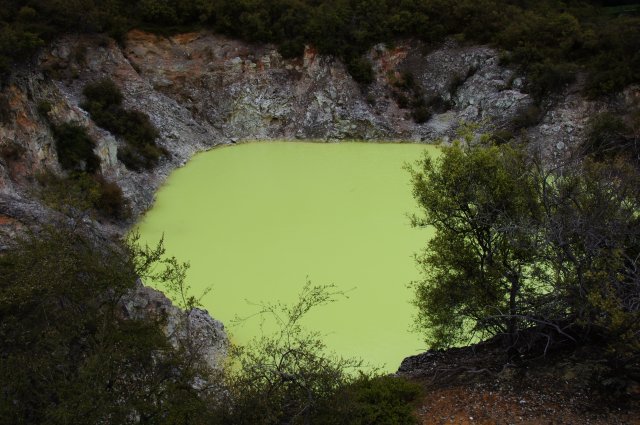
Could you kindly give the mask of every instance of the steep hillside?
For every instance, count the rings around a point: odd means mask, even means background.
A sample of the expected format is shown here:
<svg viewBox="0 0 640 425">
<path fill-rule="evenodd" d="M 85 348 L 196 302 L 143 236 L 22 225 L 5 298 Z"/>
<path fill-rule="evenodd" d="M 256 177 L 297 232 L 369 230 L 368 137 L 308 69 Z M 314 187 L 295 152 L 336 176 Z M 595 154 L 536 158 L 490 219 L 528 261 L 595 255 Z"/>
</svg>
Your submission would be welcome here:
<svg viewBox="0 0 640 425">
<path fill-rule="evenodd" d="M 0 124 L 0 185 L 3 227 L 15 227 L 16 222 L 40 221 L 47 214 L 32 202 L 36 175 L 47 170 L 59 176 L 63 172 L 57 157 L 51 126 L 78 122 L 96 142 L 103 176 L 121 186 L 135 217 L 152 205 L 154 192 L 173 169 L 184 164 L 195 152 L 245 139 L 313 139 L 330 140 L 353 139 L 430 141 L 451 139 L 463 124 L 477 124 L 480 131 L 504 130 L 510 135 L 524 135 L 549 158 L 560 157 L 583 137 L 587 119 L 599 110 L 623 108 L 638 96 L 638 90 L 632 88 L 607 103 L 583 99 L 576 86 L 547 101 L 541 111 L 523 90 L 523 80 L 499 65 L 498 53 L 490 48 L 462 46 L 450 41 L 433 50 L 417 42 L 403 42 L 389 48 L 379 44 L 367 54 L 375 66 L 375 82 L 366 88 L 354 82 L 340 61 L 307 48 L 302 59 L 284 60 L 274 46 L 249 44 L 204 32 L 184 34 L 166 38 L 132 30 L 122 46 L 105 37 L 66 37 L 43 49 L 33 65 L 15 70 L 0 96 L 3 120 Z M 84 86 L 108 77 L 123 91 L 125 107 L 144 112 L 159 131 L 159 145 L 170 153 L 153 171 L 131 172 L 118 160 L 117 149 L 124 141 L 96 125 L 82 107 Z M 120 233 L 129 225 L 119 222 L 110 231 Z"/>
</svg>

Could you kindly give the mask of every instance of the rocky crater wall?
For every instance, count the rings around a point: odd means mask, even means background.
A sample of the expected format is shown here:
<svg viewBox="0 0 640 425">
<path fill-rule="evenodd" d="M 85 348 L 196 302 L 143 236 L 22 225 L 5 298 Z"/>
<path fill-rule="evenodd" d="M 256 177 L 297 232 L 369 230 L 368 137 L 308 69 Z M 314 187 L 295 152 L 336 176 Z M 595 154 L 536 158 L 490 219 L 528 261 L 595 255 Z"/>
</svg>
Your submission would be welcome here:
<svg viewBox="0 0 640 425">
<path fill-rule="evenodd" d="M 313 48 L 307 48 L 302 59 L 284 60 L 273 46 L 249 44 L 204 32 L 163 37 L 132 30 L 123 47 L 104 37 L 66 37 L 46 48 L 33 66 L 17 70 L 2 95 L 7 105 L 6 117 L 0 124 L 0 149 L 6 154 L 0 156 L 0 197 L 29 198 L 34 175 L 46 169 L 61 173 L 48 120 L 57 123 L 75 121 L 86 127 L 98 144 L 96 151 L 102 161 L 102 174 L 121 185 L 133 208 L 135 217 L 150 207 L 157 189 L 174 168 L 181 166 L 196 152 L 245 139 L 378 139 L 423 142 L 452 139 L 462 123 L 477 123 L 482 129 L 505 128 L 520 114 L 532 105 L 532 99 L 522 90 L 523 81 L 510 70 L 500 66 L 498 51 L 482 46 L 468 47 L 449 42 L 434 50 L 415 42 L 399 42 L 394 47 L 376 46 L 368 53 L 375 70 L 375 82 L 365 89 L 354 82 L 337 59 L 317 54 Z M 83 86 L 104 77 L 112 78 L 124 93 L 125 107 L 146 112 L 160 132 L 159 144 L 172 154 L 153 171 L 138 173 L 127 170 L 116 158 L 117 148 L 122 141 L 95 125 L 81 107 Z M 537 125 L 526 130 L 529 138 L 542 144 L 548 155 L 556 155 L 580 139 L 587 117 L 607 105 L 588 101 L 571 92 L 553 104 Z M 407 74 L 411 74 L 423 97 L 444 101 L 445 107 L 440 107 L 423 123 L 415 123 L 409 110 L 397 101 L 398 83 Z M 38 104 L 48 102 L 52 107 L 46 118 L 38 111 Z M 21 220 L 0 211 L 6 219 Z"/>
<path fill-rule="evenodd" d="M 194 153 L 245 139 L 317 139 L 321 140 L 366 139 L 428 143 L 438 139 L 446 142 L 454 138 L 463 124 L 476 124 L 479 131 L 512 128 L 514 121 L 532 109 L 533 101 L 524 91 L 524 80 L 500 65 L 498 52 L 485 46 L 463 46 L 450 41 L 434 49 L 409 40 L 390 47 L 378 44 L 368 54 L 375 73 L 373 85 L 361 87 L 349 76 L 344 65 L 334 58 L 320 55 L 309 46 L 301 59 L 284 60 L 274 46 L 249 44 L 205 32 L 163 37 L 132 30 L 122 46 L 105 37 L 66 37 L 43 49 L 36 61 L 15 70 L 8 84 L 0 90 L 0 252 L 22 230 L 57 220 L 73 220 L 49 209 L 35 194 L 37 175 L 46 171 L 64 176 L 58 160 L 50 124 L 79 123 L 97 143 L 103 177 L 120 185 L 133 210 L 133 221 L 153 204 L 154 194 L 173 169 L 184 165 Z M 117 159 L 117 149 L 125 142 L 95 124 L 81 107 L 83 87 L 102 78 L 111 78 L 122 91 L 126 108 L 145 112 L 160 133 L 158 142 L 169 154 L 153 171 L 131 172 Z M 576 88 L 570 88 L 547 103 L 536 120 L 518 131 L 551 160 L 562 157 L 583 138 L 588 118 L 601 110 L 619 108 L 640 98 L 638 88 L 631 88 L 621 97 L 604 102 L 586 101 Z M 172 336 L 179 316 L 208 338 L 214 340 L 207 357 L 215 364 L 223 353 L 223 328 L 203 311 L 193 311 L 185 318 L 161 294 L 142 286 L 123 304 L 124 314 L 134 317 L 158 309 L 169 317 L 167 333 Z M 132 222 L 100 222 L 88 217 L 82 219 L 102 238 L 117 238 L 127 231 Z M 425 99 L 432 112 L 417 123 L 403 97 Z"/>
</svg>

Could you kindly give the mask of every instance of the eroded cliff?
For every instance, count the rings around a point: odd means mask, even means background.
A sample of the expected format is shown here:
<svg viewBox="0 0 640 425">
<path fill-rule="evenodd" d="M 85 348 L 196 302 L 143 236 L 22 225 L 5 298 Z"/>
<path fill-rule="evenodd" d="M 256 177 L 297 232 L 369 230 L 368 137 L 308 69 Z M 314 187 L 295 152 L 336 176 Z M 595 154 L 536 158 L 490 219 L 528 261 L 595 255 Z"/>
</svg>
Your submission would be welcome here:
<svg viewBox="0 0 640 425">
<path fill-rule="evenodd" d="M 376 77 L 373 84 L 365 88 L 352 81 L 343 64 L 333 58 L 317 55 L 313 48 L 307 48 L 303 58 L 284 60 L 273 46 L 249 44 L 204 32 L 162 37 L 138 31 L 131 31 L 123 47 L 104 37 L 67 37 L 46 48 L 32 66 L 16 70 L 9 85 L 3 89 L 4 114 L 0 129 L 0 194 L 7 204 L 17 205 L 31 199 L 34 176 L 45 169 L 61 174 L 49 123 L 78 122 L 96 141 L 103 175 L 121 186 L 133 209 L 134 218 L 152 205 L 154 193 L 173 169 L 182 165 L 196 152 L 245 139 L 311 139 L 334 140 L 349 139 L 404 140 L 428 142 L 438 139 L 451 140 L 463 123 L 476 123 L 483 130 L 512 129 L 520 116 L 531 112 L 533 101 L 523 90 L 523 81 L 510 70 L 500 66 L 498 52 L 486 47 L 461 46 L 451 40 L 434 50 L 415 42 L 401 42 L 392 47 L 379 45 L 370 51 Z M 122 90 L 126 107 L 147 113 L 160 133 L 159 142 L 171 155 L 151 172 L 128 171 L 116 157 L 117 147 L 123 142 L 94 124 L 82 107 L 82 89 L 89 83 L 105 77 L 112 78 Z M 521 131 L 550 157 L 560 155 L 583 136 L 585 123 L 590 115 L 611 106 L 603 102 L 587 101 L 576 92 L 569 90 L 549 104 L 534 120 L 514 130 Z M 412 92 L 402 85 L 407 75 L 411 75 L 414 85 L 433 113 L 422 123 L 416 123 L 402 97 L 411 99 Z M 4 226 L 32 219 L 13 208 L 1 210 Z M 126 224 L 108 228 L 116 234 L 126 229 Z M 51 106 L 47 113 L 37 107 L 45 102 Z M 619 98 L 613 104 L 624 105 L 625 99 Z"/>
</svg>

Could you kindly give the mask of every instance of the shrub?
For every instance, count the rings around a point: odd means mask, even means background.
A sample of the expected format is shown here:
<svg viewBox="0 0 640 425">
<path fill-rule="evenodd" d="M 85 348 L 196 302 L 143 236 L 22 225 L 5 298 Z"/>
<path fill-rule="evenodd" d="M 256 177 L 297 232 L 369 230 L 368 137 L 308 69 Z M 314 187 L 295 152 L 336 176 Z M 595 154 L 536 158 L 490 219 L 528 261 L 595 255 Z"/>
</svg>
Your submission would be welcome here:
<svg viewBox="0 0 640 425">
<path fill-rule="evenodd" d="M 331 286 L 312 286 L 307 282 L 300 295 L 297 302 L 290 306 L 279 304 L 260 304 L 261 313 L 268 315 L 262 319 L 272 319 L 278 324 L 278 328 L 273 335 L 264 335 L 253 340 L 247 346 L 234 350 L 237 368 L 231 371 L 228 388 L 229 392 L 223 408 L 230 424 L 305 424 L 309 423 L 332 424 L 415 424 L 410 403 L 420 394 L 416 386 L 402 380 L 368 374 L 353 375 L 349 371 L 360 368 L 362 362 L 354 359 L 343 359 L 327 353 L 319 334 L 304 330 L 301 324 L 305 316 L 312 308 L 332 302 L 340 294 Z"/>
<path fill-rule="evenodd" d="M 361 375 L 339 393 L 333 404 L 335 410 L 341 412 L 341 406 L 351 406 L 343 414 L 348 417 L 356 424 L 370 424 L 407 425 L 417 423 L 411 403 L 415 401 L 421 393 L 421 387 L 404 379 L 387 376 L 373 376 Z"/>
<path fill-rule="evenodd" d="M 278 49 L 279 53 L 286 59 L 289 59 L 302 56 L 304 52 L 305 46 L 303 40 L 299 38 L 292 40 L 287 40 L 278 45 Z"/>
<path fill-rule="evenodd" d="M 64 169 L 72 171 L 85 171 L 89 173 L 94 173 L 100 168 L 100 159 L 93 151 L 95 143 L 88 135 L 85 128 L 76 123 L 64 123 L 53 127 L 53 133 L 56 144 L 56 149 L 59 161 Z"/>
<path fill-rule="evenodd" d="M 83 89 L 83 93 L 89 103 L 84 103 L 92 110 L 103 110 L 113 107 L 117 107 L 122 104 L 123 98 L 121 91 L 113 81 L 109 79 L 103 79 L 93 83 L 89 84 Z"/>
<path fill-rule="evenodd" d="M 404 109 L 408 108 L 409 107 L 410 101 L 408 97 L 403 93 L 398 91 L 393 91 L 392 94 L 399 108 Z"/>
<path fill-rule="evenodd" d="M 520 110 L 512 120 L 512 126 L 514 130 L 526 129 L 534 126 L 538 124 L 542 118 L 543 114 L 542 110 L 536 105 L 530 105 Z"/>
<path fill-rule="evenodd" d="M 373 82 L 374 78 L 374 74 L 371 63 L 367 59 L 360 57 L 355 57 L 347 60 L 347 67 L 348 71 L 355 81 L 361 84 L 367 85 Z"/>
<path fill-rule="evenodd" d="M 416 123 L 423 123 L 427 121 L 431 118 L 432 114 L 430 110 L 425 106 L 421 106 L 412 110 L 411 115 L 413 119 Z"/>
<path fill-rule="evenodd" d="M 586 153 L 598 160 L 609 159 L 623 153 L 634 154 L 638 154 L 635 144 L 631 144 L 629 135 L 631 132 L 623 120 L 619 116 L 609 112 L 606 112 L 593 117 L 590 121 L 586 140 L 584 145 Z M 630 152 L 625 152 L 630 144 L 632 149 Z"/>
<path fill-rule="evenodd" d="M 425 103 L 428 108 L 433 111 L 438 113 L 442 113 L 447 111 L 451 109 L 452 105 L 451 101 L 444 98 L 440 95 L 433 95 L 428 98 Z M 423 106 L 421 105 L 415 105 L 418 106 Z"/>
<path fill-rule="evenodd" d="M 527 90 L 538 102 L 544 97 L 551 93 L 558 93 L 562 92 L 564 88 L 575 80 L 575 67 L 566 63 L 553 63 L 549 61 L 545 61 L 531 66 L 529 73 L 530 78 L 527 86 Z"/>
<path fill-rule="evenodd" d="M 596 342 L 609 350 L 608 359 L 623 365 L 636 365 L 640 357 L 640 306 L 636 301 L 640 295 L 640 281 L 636 271 L 639 265 L 640 225 L 637 214 L 640 207 L 640 171 L 623 161 L 602 163 L 569 161 L 550 170 L 522 148 L 508 144 L 497 146 L 469 145 L 470 136 L 463 147 L 456 143 L 435 159 L 426 157 L 413 173 L 413 193 L 422 210 L 422 216 L 414 218 L 414 225 L 435 227 L 435 233 L 417 262 L 423 267 L 423 280 L 416 283 L 416 305 L 419 309 L 417 326 L 425 330 L 429 343 L 436 347 L 469 342 L 472 337 L 483 338 L 499 335 L 508 358 L 517 360 L 522 354 L 546 354 L 549 348 Z"/>
<path fill-rule="evenodd" d="M 452 97 L 456 94 L 458 90 L 465 82 L 467 78 L 457 73 L 449 83 L 448 86 L 448 91 L 451 97 Z"/>
<path fill-rule="evenodd" d="M 499 145 L 507 143 L 514 139 L 515 136 L 514 136 L 513 132 L 507 129 L 500 129 L 502 130 L 497 130 L 492 133 L 491 136 L 491 141 L 497 145 Z"/>
<path fill-rule="evenodd" d="M 120 188 L 116 183 L 110 182 L 100 175 L 90 175 L 80 172 L 73 173 L 67 177 L 60 177 L 48 172 L 36 176 L 41 187 L 40 196 L 50 207 L 59 210 L 68 215 L 89 214 L 97 213 L 101 217 L 120 220 L 129 218 L 131 213 L 129 205 Z"/>
<path fill-rule="evenodd" d="M 102 175 L 96 175 L 94 179 L 98 188 L 98 196 L 93 202 L 94 208 L 100 213 L 107 217 L 118 219 L 126 219 L 130 217 L 131 213 L 128 202 L 124 196 L 121 188 L 117 183 L 106 180 Z"/>
<path fill-rule="evenodd" d="M 406 71 L 401 74 L 400 79 L 395 79 L 395 75 L 391 74 L 392 79 L 390 79 L 391 84 L 398 88 L 403 90 L 407 90 L 411 91 L 415 89 L 417 86 L 413 73 Z"/>
<path fill-rule="evenodd" d="M 52 105 L 49 101 L 43 100 L 42 100 L 38 102 L 37 109 L 38 112 L 42 117 L 47 118 L 49 113 L 52 109 Z"/>
</svg>

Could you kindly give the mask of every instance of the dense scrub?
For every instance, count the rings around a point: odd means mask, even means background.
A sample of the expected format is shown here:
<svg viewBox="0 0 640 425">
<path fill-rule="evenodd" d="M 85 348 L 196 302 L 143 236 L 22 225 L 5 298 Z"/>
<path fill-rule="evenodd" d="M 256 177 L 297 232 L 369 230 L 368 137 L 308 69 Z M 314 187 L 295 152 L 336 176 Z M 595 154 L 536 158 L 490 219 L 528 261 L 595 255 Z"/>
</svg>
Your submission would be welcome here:
<svg viewBox="0 0 640 425">
<path fill-rule="evenodd" d="M 512 145 L 471 146 L 469 141 L 445 149 L 438 159 L 425 158 L 413 172 L 414 194 L 423 212 L 415 218 L 415 225 L 432 225 L 437 232 L 419 259 L 425 277 L 416 284 L 416 304 L 419 309 L 418 326 L 426 332 L 427 339 L 435 348 L 503 334 L 509 361 L 517 361 L 521 355 L 541 354 L 560 346 L 595 343 L 608 348 L 608 360 L 619 367 L 634 367 L 637 375 L 640 358 L 640 277 L 638 273 L 640 245 L 640 171 L 623 156 L 610 156 L 608 161 L 598 162 L 588 157 L 575 159 L 557 167 L 546 166 L 534 155 Z M 601 133 L 602 124 L 596 123 L 594 131 Z"/>
<path fill-rule="evenodd" d="M 207 417 L 206 400 L 190 387 L 194 379 L 206 373 L 205 369 L 190 358 L 182 347 L 173 348 L 163 334 L 158 321 L 123 320 L 118 303 L 121 297 L 134 286 L 138 275 L 146 275 L 157 259 L 153 251 L 137 251 L 131 247 L 98 246 L 79 231 L 50 229 L 19 242 L 16 248 L 0 257 L 0 401 L 0 424 L 135 423 L 195 423 L 190 420 Z"/>
<path fill-rule="evenodd" d="M 57 176 L 49 171 L 37 175 L 38 189 L 38 196 L 49 206 L 70 216 L 82 216 L 86 215 L 109 219 L 122 220 L 130 218 L 131 212 L 128 202 L 118 184 L 108 180 L 99 174 L 90 174 L 82 172 L 72 172 L 65 176 Z"/>
<path fill-rule="evenodd" d="M 134 287 L 138 276 L 165 285 L 186 312 L 197 305 L 197 299 L 191 295 L 185 278 L 188 265 L 166 257 L 161 243 L 152 248 L 140 248 L 133 238 L 124 244 L 99 243 L 88 237 L 87 228 L 43 228 L 40 233 L 18 241 L 12 249 L 0 256 L 0 424 L 90 424 L 107 423 L 130 424 L 316 424 L 416 424 L 411 403 L 419 393 L 416 386 L 400 379 L 352 373 L 360 362 L 340 359 L 327 354 L 318 335 L 304 331 L 299 322 L 308 310 L 333 299 L 330 287 L 306 286 L 299 301 L 290 307 L 273 306 L 270 311 L 282 319 L 280 331 L 260 338 L 248 346 L 234 348 L 234 358 L 239 366 L 225 371 L 210 369 L 203 360 L 199 342 L 178 336 L 172 344 L 163 333 L 163 315 L 134 321 L 123 314 L 122 299 Z"/>
<path fill-rule="evenodd" d="M 164 32 L 209 28 L 221 33 L 247 40 L 276 43 L 284 57 L 300 56 L 305 44 L 313 44 L 322 53 L 334 54 L 343 59 L 354 77 L 362 83 L 369 83 L 372 77 L 370 65 L 362 56 L 374 43 L 409 37 L 417 38 L 429 43 L 436 43 L 451 35 L 463 41 L 493 44 L 508 51 L 503 58 L 531 75 L 529 91 L 539 98 L 573 80 L 576 71 L 585 70 L 589 74 L 585 93 L 596 96 L 614 92 L 629 84 L 640 80 L 640 20 L 637 7 L 603 7 L 630 3 L 625 1 L 603 2 L 545 0 L 541 1 L 513 0 L 468 0 L 453 2 L 445 0 L 328 0 L 222 0 L 218 1 L 184 0 L 172 2 L 163 0 L 108 1 L 78 0 L 67 2 L 52 0 L 10 1 L 0 12 L 0 69 L 9 70 L 12 62 L 26 58 L 47 40 L 66 32 L 106 32 L 120 41 L 128 29 L 138 27 Z"/>
</svg>

